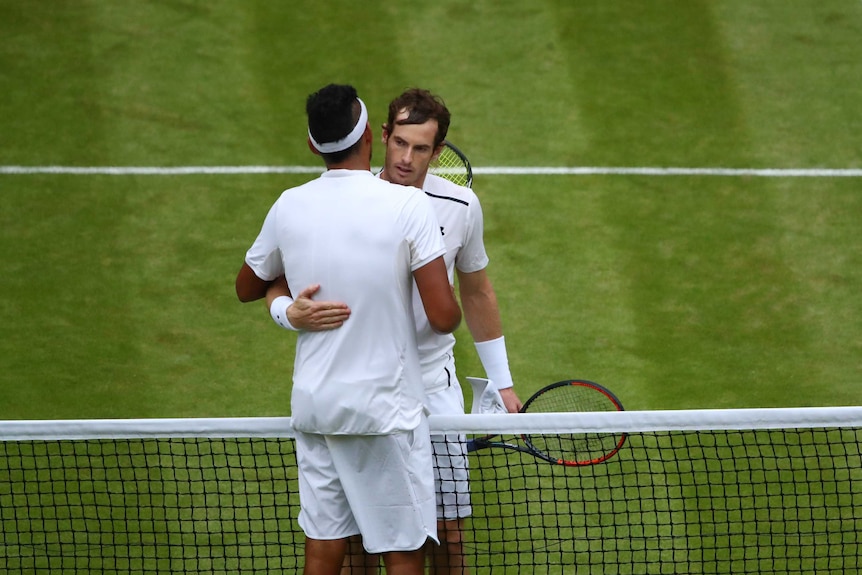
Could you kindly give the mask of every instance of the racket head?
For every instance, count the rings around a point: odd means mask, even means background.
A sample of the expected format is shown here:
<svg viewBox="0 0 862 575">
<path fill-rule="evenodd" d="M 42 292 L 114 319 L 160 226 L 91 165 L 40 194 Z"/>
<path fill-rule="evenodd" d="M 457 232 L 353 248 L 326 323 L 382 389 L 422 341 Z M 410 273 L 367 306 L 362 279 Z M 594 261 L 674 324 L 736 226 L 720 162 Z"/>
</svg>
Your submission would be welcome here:
<svg viewBox="0 0 862 575">
<path fill-rule="evenodd" d="M 448 140 L 444 140 L 443 145 L 443 149 L 436 159 L 429 165 L 429 173 L 445 178 L 459 185 L 471 188 L 473 179 L 471 163 L 463 152 Z"/>
<path fill-rule="evenodd" d="M 534 434 L 521 436 L 525 443 L 544 459 L 561 465 L 574 466 L 589 465 L 603 462 L 615 455 L 626 441 L 626 434 L 622 432 L 610 433 Z M 612 392 L 603 386 L 592 381 L 571 379 L 553 383 L 539 390 L 524 403 L 521 411 L 532 413 L 555 413 L 611 411 L 620 411 L 624 410 L 621 402 Z"/>
</svg>

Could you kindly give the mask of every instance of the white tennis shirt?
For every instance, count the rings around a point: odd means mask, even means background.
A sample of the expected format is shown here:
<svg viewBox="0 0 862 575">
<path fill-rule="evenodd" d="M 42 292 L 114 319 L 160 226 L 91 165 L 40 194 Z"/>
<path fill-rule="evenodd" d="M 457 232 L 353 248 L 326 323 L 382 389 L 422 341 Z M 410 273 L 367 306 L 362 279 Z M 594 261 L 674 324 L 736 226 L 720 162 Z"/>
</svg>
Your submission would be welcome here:
<svg viewBox="0 0 862 575">
<path fill-rule="evenodd" d="M 422 187 L 430 200 L 440 225 L 446 252 L 444 257 L 450 284 L 454 284 L 455 268 L 469 274 L 486 268 L 489 262 L 483 240 L 483 214 L 477 195 L 469 188 L 461 186 L 441 177 L 428 174 Z M 445 370 L 452 356 L 456 340 L 454 334 L 438 334 L 430 326 L 417 292 L 413 302 L 422 371 L 427 393 L 432 393 L 447 386 L 448 380 Z"/>
<path fill-rule="evenodd" d="M 368 171 L 330 170 L 317 179 L 284 192 L 269 211 L 257 239 L 246 254 L 246 262 L 260 279 L 271 280 L 284 273 L 294 296 L 310 284 L 321 284 L 315 299 L 344 301 L 351 308 L 351 316 L 340 329 L 317 332 L 300 331 L 298 335 L 291 402 L 293 428 L 310 433 L 335 434 L 382 434 L 415 429 L 421 421 L 424 395 L 413 315 L 414 284 L 411 272 L 445 253 L 438 221 L 427 197 L 420 190 L 384 182 Z"/>
</svg>

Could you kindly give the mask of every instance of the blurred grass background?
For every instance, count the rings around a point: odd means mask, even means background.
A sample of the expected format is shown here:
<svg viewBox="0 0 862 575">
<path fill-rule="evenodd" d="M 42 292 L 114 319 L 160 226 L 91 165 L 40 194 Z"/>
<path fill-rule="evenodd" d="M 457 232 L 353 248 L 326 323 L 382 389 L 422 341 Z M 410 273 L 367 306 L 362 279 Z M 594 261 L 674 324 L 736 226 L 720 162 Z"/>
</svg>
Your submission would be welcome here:
<svg viewBox="0 0 862 575">
<path fill-rule="evenodd" d="M 0 2 L 0 166 L 170 166 L 318 165 L 305 144 L 304 100 L 309 93 L 329 82 L 353 83 L 367 103 L 375 130 L 384 120 L 388 101 L 407 87 L 420 85 L 442 94 L 454 115 L 450 137 L 480 166 L 642 166 L 792 168 L 862 168 L 862 60 L 862 4 L 763 1 L 571 2 L 564 1 L 314 2 Z M 859 178 L 812 178 L 477 175 L 474 186 L 484 205 L 491 275 L 500 300 L 513 373 L 522 398 L 549 382 L 575 377 L 599 381 L 618 393 L 628 409 L 654 409 L 858 404 L 862 370 L 862 198 Z M 239 304 L 233 290 L 234 276 L 267 211 L 280 191 L 314 176 L 277 174 L 124 176 L 0 173 L 0 419 L 287 415 L 294 336 L 273 326 L 261 304 Z M 482 374 L 468 333 L 462 326 L 456 351 L 460 376 Z"/>
</svg>

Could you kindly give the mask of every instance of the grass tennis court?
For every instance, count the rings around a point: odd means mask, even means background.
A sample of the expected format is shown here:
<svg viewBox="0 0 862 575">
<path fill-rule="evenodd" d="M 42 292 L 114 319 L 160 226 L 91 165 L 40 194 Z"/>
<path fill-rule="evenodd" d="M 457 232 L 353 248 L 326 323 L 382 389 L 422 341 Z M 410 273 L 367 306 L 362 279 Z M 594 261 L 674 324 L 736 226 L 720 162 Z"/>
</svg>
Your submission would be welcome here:
<svg viewBox="0 0 862 575">
<path fill-rule="evenodd" d="M 208 3 L 0 2 L 0 166 L 46 167 L 316 166 L 305 144 L 304 98 L 328 81 L 354 83 L 367 104 L 374 128 L 382 123 L 388 100 L 414 84 L 442 94 L 454 115 L 450 137 L 478 167 L 659 167 L 859 170 L 862 166 L 862 60 L 862 3 L 761 0 L 640 2 L 492 1 L 275 3 L 258 1 Z M 862 177 L 553 175 L 479 173 L 473 182 L 484 209 L 490 270 L 500 301 L 513 374 L 522 399 L 549 382 L 575 377 L 598 381 L 613 390 L 630 410 L 728 407 L 857 405 L 862 366 Z M 233 291 L 233 279 L 266 211 L 282 189 L 310 180 L 311 174 L 257 173 L 166 175 L 61 174 L 0 172 L 0 419 L 288 416 L 293 336 L 275 328 L 260 304 L 240 305 Z M 460 376 L 482 374 L 465 327 L 460 328 L 457 353 Z"/>
<path fill-rule="evenodd" d="M 387 101 L 407 86 L 422 85 L 443 94 L 453 112 L 452 138 L 478 167 L 661 166 L 752 168 L 858 168 L 862 165 L 860 48 L 862 7 L 858 2 L 819 4 L 760 2 L 603 3 L 434 2 L 430 3 L 292 3 L 289 7 L 263 2 L 121 4 L 4 2 L 0 8 L 0 101 L 5 111 L 0 166 L 315 166 L 304 140 L 304 97 L 328 81 L 353 82 L 368 103 L 374 127 L 382 123 Z M 591 175 L 478 175 L 474 186 L 483 202 L 491 274 L 500 298 L 514 376 L 523 396 L 551 381 L 574 377 L 596 380 L 616 391 L 629 409 L 855 404 L 862 369 L 862 244 L 860 178 Z M 232 279 L 270 204 L 281 190 L 314 177 L 308 174 L 90 175 L 2 173 L 0 379 L 3 418 L 285 415 L 288 404 L 293 339 L 270 324 L 261 306 L 236 303 Z M 458 349 L 461 376 L 481 374 L 469 336 L 462 327 Z"/>
</svg>

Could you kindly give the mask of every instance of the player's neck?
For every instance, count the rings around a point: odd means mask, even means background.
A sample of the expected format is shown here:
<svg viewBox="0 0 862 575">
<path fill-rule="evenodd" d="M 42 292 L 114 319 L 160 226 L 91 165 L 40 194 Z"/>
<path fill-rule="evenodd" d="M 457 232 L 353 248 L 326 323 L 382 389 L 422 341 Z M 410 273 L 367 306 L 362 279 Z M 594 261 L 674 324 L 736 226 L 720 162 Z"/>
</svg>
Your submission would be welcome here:
<svg viewBox="0 0 862 575">
<path fill-rule="evenodd" d="M 326 164 L 327 170 L 335 170 L 339 169 L 348 170 L 353 170 L 370 171 L 371 169 L 370 162 L 364 161 L 360 158 L 350 158 L 342 162 Z"/>
<path fill-rule="evenodd" d="M 424 190 L 424 183 L 427 176 L 424 176 L 416 182 L 410 185 L 414 187 Z M 387 173 L 384 169 L 380 174 L 380 178 L 388 182 L 393 183 L 397 183 L 399 182 L 394 182 L 388 177 Z"/>
<path fill-rule="evenodd" d="M 365 131 L 361 139 L 358 149 L 354 149 L 344 160 L 336 163 L 325 162 L 327 170 L 334 170 L 339 169 L 348 170 L 371 171 L 372 145 L 372 136 L 370 127 L 366 125 Z"/>
<path fill-rule="evenodd" d="M 369 149 L 363 147 L 358 151 L 351 154 L 342 161 L 335 163 L 326 163 L 327 170 L 335 170 L 337 169 L 350 170 L 371 171 L 371 154 Z"/>
</svg>

